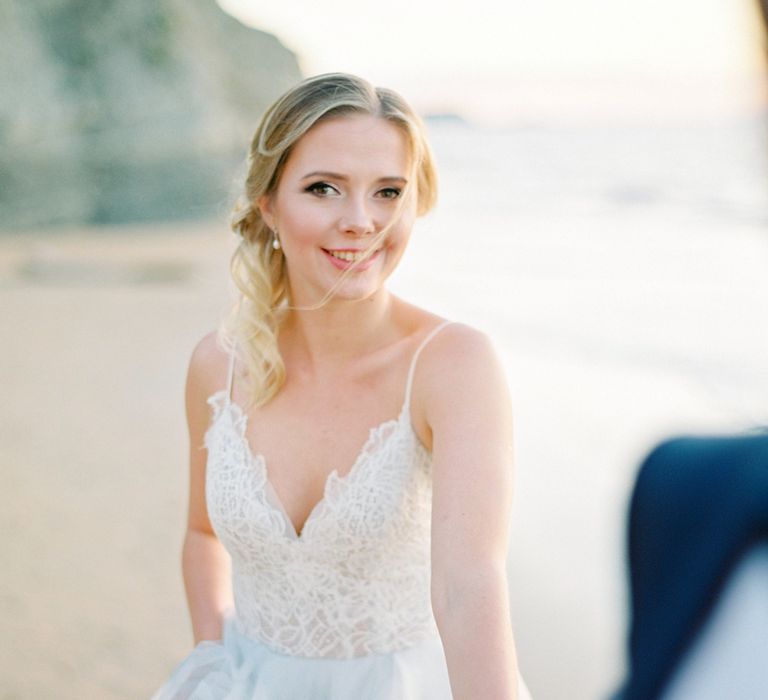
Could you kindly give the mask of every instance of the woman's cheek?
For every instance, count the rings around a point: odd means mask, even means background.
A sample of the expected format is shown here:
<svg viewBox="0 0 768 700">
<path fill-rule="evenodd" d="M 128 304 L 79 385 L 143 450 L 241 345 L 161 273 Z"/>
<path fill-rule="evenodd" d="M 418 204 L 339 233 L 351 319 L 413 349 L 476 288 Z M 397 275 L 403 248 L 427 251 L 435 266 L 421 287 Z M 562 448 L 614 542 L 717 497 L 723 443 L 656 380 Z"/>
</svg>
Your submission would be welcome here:
<svg viewBox="0 0 768 700">
<path fill-rule="evenodd" d="M 299 241 L 311 241 L 323 232 L 324 223 L 321 219 L 321 215 L 316 209 L 306 206 L 301 207 L 293 207 L 289 216 L 283 219 L 283 228 L 285 232 Z"/>
</svg>

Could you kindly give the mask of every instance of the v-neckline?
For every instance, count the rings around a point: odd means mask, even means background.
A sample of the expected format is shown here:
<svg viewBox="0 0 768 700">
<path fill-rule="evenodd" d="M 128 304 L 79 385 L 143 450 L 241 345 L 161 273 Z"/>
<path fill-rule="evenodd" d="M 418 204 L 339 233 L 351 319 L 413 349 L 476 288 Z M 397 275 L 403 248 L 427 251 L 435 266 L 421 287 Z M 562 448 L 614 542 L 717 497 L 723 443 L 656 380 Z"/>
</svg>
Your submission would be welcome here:
<svg viewBox="0 0 768 700">
<path fill-rule="evenodd" d="M 300 529 L 297 529 L 269 477 L 268 463 L 263 453 L 253 451 L 247 434 L 248 414 L 222 390 L 212 394 L 210 399 L 222 393 L 225 408 L 229 407 L 235 418 L 232 423 L 243 446 L 249 464 L 258 464 L 262 471 L 265 496 L 274 510 L 282 515 L 291 541 L 302 542 L 309 525 L 314 521 L 326 503 L 331 481 L 347 482 L 360 468 L 368 454 L 369 447 L 389 426 L 398 426 L 407 413 L 409 419 L 407 423 L 418 444 L 423 447 L 423 445 L 413 429 L 410 419 L 408 400 L 404 402 L 397 417 L 385 420 L 370 428 L 368 435 L 349 468 L 343 475 L 339 476 L 338 468 L 334 468 L 326 477 L 321 498 L 314 504 Z"/>
<path fill-rule="evenodd" d="M 410 415 L 410 401 L 413 377 L 419 355 L 428 342 L 445 327 L 454 323 L 445 319 L 431 329 L 420 342 L 412 356 L 407 375 L 404 401 L 397 417 L 382 422 L 369 429 L 369 433 L 348 471 L 340 477 L 336 467 L 326 477 L 321 498 L 311 509 L 299 531 L 288 515 L 283 503 L 269 478 L 269 472 L 266 459 L 262 453 L 254 453 L 247 435 L 248 415 L 231 397 L 234 372 L 235 353 L 233 348 L 230 355 L 230 361 L 226 388 L 211 395 L 208 400 L 220 395 L 223 399 L 225 408 L 236 414 L 237 421 L 231 421 L 239 425 L 238 437 L 242 444 L 249 463 L 260 465 L 264 484 L 264 499 L 274 511 L 281 514 L 289 534 L 293 537 L 292 541 L 301 542 L 308 529 L 316 520 L 328 502 L 329 486 L 334 479 L 337 483 L 348 483 L 365 462 L 370 447 L 382 432 L 390 426 L 399 427 L 405 417 L 407 421 L 407 429 L 419 448 L 429 453 L 413 427 Z"/>
</svg>

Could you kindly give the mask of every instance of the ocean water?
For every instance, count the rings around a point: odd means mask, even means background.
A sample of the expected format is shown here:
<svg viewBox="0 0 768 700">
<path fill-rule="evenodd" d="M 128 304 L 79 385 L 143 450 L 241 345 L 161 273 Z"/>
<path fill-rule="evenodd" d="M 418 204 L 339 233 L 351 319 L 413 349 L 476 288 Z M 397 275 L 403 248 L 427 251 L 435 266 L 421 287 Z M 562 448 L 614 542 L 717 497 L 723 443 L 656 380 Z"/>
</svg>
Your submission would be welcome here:
<svg viewBox="0 0 768 700">
<path fill-rule="evenodd" d="M 393 291 L 444 315 L 471 323 L 491 333 L 506 365 L 516 418 L 516 491 L 509 563 L 513 618 L 521 666 L 536 698 L 582 700 L 608 696 L 624 674 L 627 603 L 624 544 L 627 502 L 639 462 L 657 441 L 675 434 L 756 430 L 768 426 L 768 189 L 765 140 L 766 114 L 747 119 L 703 123 L 598 125 L 529 125 L 503 130 L 484 129 L 456 122 L 432 121 L 429 128 L 441 174 L 441 197 L 437 209 L 417 224 L 410 248 L 392 283 Z"/>
</svg>

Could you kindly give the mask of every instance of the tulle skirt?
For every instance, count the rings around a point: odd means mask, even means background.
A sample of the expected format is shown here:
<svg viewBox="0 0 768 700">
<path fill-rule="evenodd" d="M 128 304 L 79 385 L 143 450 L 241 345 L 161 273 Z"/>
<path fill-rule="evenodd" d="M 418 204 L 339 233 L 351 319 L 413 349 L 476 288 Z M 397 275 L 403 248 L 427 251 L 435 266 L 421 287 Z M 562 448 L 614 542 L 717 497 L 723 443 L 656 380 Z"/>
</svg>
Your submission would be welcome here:
<svg viewBox="0 0 768 700">
<path fill-rule="evenodd" d="M 427 639 L 412 647 L 394 652 L 343 659 L 305 658 L 278 653 L 261 643 L 245 636 L 240 632 L 234 619 L 226 619 L 222 641 L 205 641 L 198 644 L 176 668 L 167 682 L 153 695 L 152 700 L 446 700 L 452 698 L 442 644 L 438 636 Z M 520 699 L 529 699 L 527 691 L 521 686 Z"/>
<path fill-rule="evenodd" d="M 232 618 L 225 622 L 222 641 L 202 641 L 176 668 L 165 685 L 155 693 L 152 700 L 361 700 L 449 700 L 451 696 L 443 650 L 439 637 L 430 638 L 410 648 L 390 653 L 338 659 L 296 657 L 276 652 L 259 642 L 243 635 Z"/>
</svg>

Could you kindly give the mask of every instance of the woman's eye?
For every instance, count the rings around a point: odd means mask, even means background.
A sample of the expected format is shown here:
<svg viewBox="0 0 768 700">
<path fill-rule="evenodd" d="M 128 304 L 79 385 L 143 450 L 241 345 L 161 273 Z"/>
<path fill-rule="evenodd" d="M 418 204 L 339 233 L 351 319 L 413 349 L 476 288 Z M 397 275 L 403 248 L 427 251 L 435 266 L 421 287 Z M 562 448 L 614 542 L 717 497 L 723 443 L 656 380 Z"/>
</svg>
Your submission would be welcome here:
<svg viewBox="0 0 768 700">
<path fill-rule="evenodd" d="M 382 190 L 381 189 L 380 193 L 384 198 L 395 199 L 400 196 L 401 190 L 397 188 L 386 188 Z"/>
<path fill-rule="evenodd" d="M 322 196 L 326 196 L 337 192 L 337 190 L 333 187 L 327 183 L 323 182 L 318 182 L 312 184 L 305 189 L 305 191 Z"/>
</svg>

